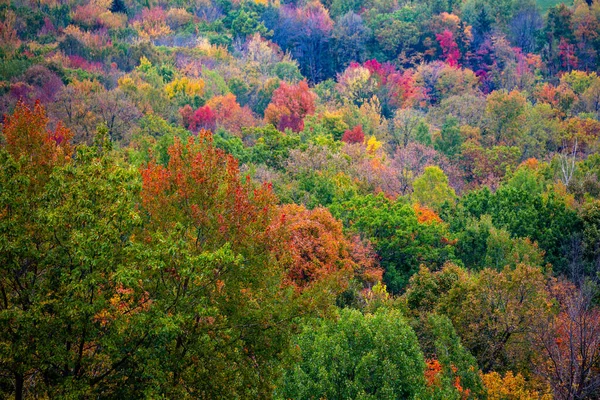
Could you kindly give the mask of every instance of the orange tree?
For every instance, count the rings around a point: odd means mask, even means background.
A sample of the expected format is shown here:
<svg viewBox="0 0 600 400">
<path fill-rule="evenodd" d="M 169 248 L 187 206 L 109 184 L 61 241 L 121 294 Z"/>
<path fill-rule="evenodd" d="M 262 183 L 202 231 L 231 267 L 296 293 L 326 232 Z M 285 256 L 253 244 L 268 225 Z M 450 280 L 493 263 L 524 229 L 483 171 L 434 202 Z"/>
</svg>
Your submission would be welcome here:
<svg viewBox="0 0 600 400">
<path fill-rule="evenodd" d="M 136 244 L 145 255 L 144 267 L 147 278 L 154 285 L 150 292 L 161 315 L 158 349 L 151 354 L 151 364 L 158 369 L 154 381 L 167 396 L 211 398 L 218 397 L 268 397 L 289 337 L 293 318 L 299 313 L 293 306 L 294 291 L 283 283 L 284 264 L 287 259 L 274 195 L 269 185 L 256 186 L 248 179 L 240 179 L 237 160 L 212 146 L 211 134 L 202 130 L 197 138 L 192 138 L 185 144 L 178 141 L 169 149 L 170 160 L 167 167 L 152 161 L 142 169 L 141 211 L 145 227 L 136 238 Z"/>
</svg>

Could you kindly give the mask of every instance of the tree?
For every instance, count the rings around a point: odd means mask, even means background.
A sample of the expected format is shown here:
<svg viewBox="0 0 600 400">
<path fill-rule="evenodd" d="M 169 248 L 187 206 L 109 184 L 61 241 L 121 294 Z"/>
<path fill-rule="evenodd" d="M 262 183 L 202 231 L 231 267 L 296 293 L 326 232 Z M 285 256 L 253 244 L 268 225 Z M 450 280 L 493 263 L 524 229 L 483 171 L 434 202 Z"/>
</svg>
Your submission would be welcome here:
<svg viewBox="0 0 600 400">
<path fill-rule="evenodd" d="M 302 206 L 292 205 L 286 205 L 281 208 L 281 216 L 285 231 L 288 236 L 289 249 L 292 256 L 292 263 L 286 275 L 287 282 L 299 290 L 309 290 L 314 286 L 327 286 L 327 293 L 336 294 L 347 288 L 349 280 L 356 276 L 371 285 L 381 278 L 382 272 L 377 268 L 376 261 L 372 258 L 367 257 L 361 260 L 354 257 L 359 255 L 357 244 L 346 238 L 342 230 L 342 223 L 338 221 L 324 208 L 317 208 L 313 210 L 308 210 Z"/>
<path fill-rule="evenodd" d="M 413 142 L 408 144 L 407 148 L 398 147 L 393 157 L 391 164 L 392 168 L 396 171 L 396 176 L 399 181 L 401 193 L 406 194 L 412 192 L 413 188 L 412 184 L 417 177 L 423 174 L 425 167 L 433 165 L 438 165 L 447 173 L 452 187 L 459 187 L 462 180 L 461 174 L 456 167 L 452 165 L 446 157 L 433 149 L 420 143 Z"/>
<path fill-rule="evenodd" d="M 273 28 L 274 32 L 274 40 L 283 50 L 290 51 L 294 57 L 299 63 L 302 74 L 308 78 L 310 82 L 317 83 L 331 76 L 331 65 L 329 61 L 331 57 L 323 55 L 330 53 L 330 42 L 333 23 L 326 8 L 318 1 L 310 1 L 300 8 L 289 5 L 281 7 L 279 11 L 279 19 Z"/>
<path fill-rule="evenodd" d="M 510 24 L 511 28 L 509 32 L 509 37 L 514 45 L 522 49 L 523 52 L 528 53 L 534 52 L 536 45 L 536 40 L 543 26 L 543 20 L 537 7 L 525 5 L 512 19 Z"/>
<path fill-rule="evenodd" d="M 478 218 L 485 214 L 490 215 L 495 227 L 506 229 L 512 237 L 527 238 L 538 243 L 540 249 L 545 252 L 545 260 L 553 265 L 554 273 L 567 273 L 569 264 L 565 250 L 570 240 L 581 233 L 584 228 L 580 217 L 574 209 L 567 204 L 565 199 L 552 192 L 545 194 L 535 194 L 521 188 L 502 186 L 493 195 L 488 188 L 467 193 L 459 202 L 459 208 L 463 207 L 467 214 Z"/>
<path fill-rule="evenodd" d="M 434 267 L 441 267 L 446 261 L 454 259 L 454 243 L 444 223 L 434 221 L 427 221 L 419 222 L 415 209 L 401 200 L 395 201 L 390 200 L 381 195 L 375 196 L 369 195 L 355 197 L 348 201 L 330 206 L 333 215 L 341 219 L 350 231 L 360 235 L 370 241 L 380 257 L 380 263 L 384 270 L 384 280 L 391 293 L 398 293 L 402 291 L 410 278 L 422 263 Z"/>
<path fill-rule="evenodd" d="M 444 60 L 449 66 L 454 67 L 460 67 L 459 61 L 461 54 L 452 32 L 448 30 L 446 30 L 440 34 L 435 35 L 438 42 L 442 50 Z"/>
<path fill-rule="evenodd" d="M 359 143 L 363 143 L 365 140 L 365 136 L 361 125 L 357 125 L 351 130 L 346 130 L 343 135 L 341 140 L 346 143 L 352 144 Z"/>
<path fill-rule="evenodd" d="M 485 269 L 478 273 L 470 275 L 464 280 L 459 280 L 438 303 L 438 312 L 447 315 L 452 321 L 464 344 L 477 359 L 483 372 L 522 369 L 526 372 L 531 366 L 531 358 L 536 349 L 527 343 L 535 321 L 540 321 L 548 311 L 548 294 L 545 287 L 547 281 L 540 268 L 520 264 L 515 268 L 508 266 L 501 271 Z"/>
<path fill-rule="evenodd" d="M 159 392 L 171 397 L 269 397 L 291 334 L 293 317 L 303 314 L 300 309 L 294 309 L 294 293 L 283 281 L 286 260 L 290 259 L 282 233 L 276 198 L 267 184 L 257 187 L 248 179 L 241 179 L 236 159 L 213 146 L 211 134 L 201 131 L 197 137 L 192 137 L 185 145 L 176 140 L 169 152 L 170 158 L 167 167 L 152 161 L 142 169 L 141 211 L 145 222 L 145 230 L 136 235 L 136 243 L 143 247 L 152 261 L 147 272 L 153 287 L 151 294 L 162 315 L 162 329 L 148 361 L 155 369 L 153 381 Z"/>
<path fill-rule="evenodd" d="M 479 374 L 476 360 L 462 344 L 450 320 L 444 315 L 430 314 L 426 322 L 425 335 L 434 342 L 432 346 L 433 353 L 429 354 L 429 366 L 439 364 L 439 370 L 434 376 L 430 376 L 430 390 L 433 389 L 433 398 L 446 399 L 450 398 L 461 399 L 471 399 L 480 398 L 485 391 Z"/>
<path fill-rule="evenodd" d="M 257 125 L 257 122 L 252 114 L 251 110 L 247 106 L 241 107 L 237 101 L 235 95 L 231 94 L 228 94 L 224 96 L 216 96 L 209 100 L 205 105 L 209 107 L 214 111 L 216 123 L 234 135 L 241 137 L 243 128 L 252 127 Z"/>
<path fill-rule="evenodd" d="M 353 12 L 349 12 L 336 19 L 332 33 L 332 50 L 336 58 L 336 70 L 340 71 L 348 66 L 352 62 L 356 62 L 361 63 L 365 61 L 367 52 L 366 46 L 371 34 L 370 29 L 364 25 L 362 17 Z"/>
<path fill-rule="evenodd" d="M 526 121 L 526 112 L 527 101 L 524 95 L 516 90 L 509 93 L 505 91 L 495 91 L 487 97 L 486 115 L 489 121 L 489 136 L 488 143 L 496 145 L 514 145 L 519 136 Z"/>
<path fill-rule="evenodd" d="M 32 110 L 20 103 L 12 116 L 6 118 L 4 129 L 7 144 L 0 148 L 0 207 L 3 211 L 0 220 L 0 247 L 2 300 L 0 306 L 1 377 L 0 386 L 4 396 L 14 392 L 14 398 L 63 396 L 66 392 L 75 397 L 96 396 L 101 393 L 128 396 L 126 387 L 118 387 L 129 377 L 136 381 L 134 356 L 149 337 L 152 324 L 147 320 L 150 302 L 135 265 L 137 257 L 129 239 L 140 221 L 133 202 L 137 186 L 135 169 L 123 169 L 115 160 L 103 156 L 100 150 L 81 146 L 73 159 L 69 141 L 70 133 L 59 125 L 56 131 L 46 131 L 47 118 L 40 104 Z"/>
<path fill-rule="evenodd" d="M 306 81 L 302 81 L 296 85 L 289 85 L 285 82 L 281 82 L 279 88 L 274 91 L 271 101 L 265 112 L 265 121 L 279 127 L 282 122 L 290 124 L 290 128 L 295 132 L 301 131 L 304 126 L 304 117 L 314 114 L 315 108 L 315 95 L 310 90 Z"/>
<path fill-rule="evenodd" d="M 515 374 L 511 371 L 507 371 L 503 376 L 497 372 L 491 372 L 487 374 L 481 374 L 489 400 L 531 400 L 535 399 L 546 400 L 551 400 L 553 396 L 549 393 L 541 393 L 536 390 L 532 390 L 522 374 L 519 373 Z"/>
<path fill-rule="evenodd" d="M 282 386 L 277 389 L 276 397 L 288 399 L 353 398 L 414 398 L 423 392 L 425 384 L 423 356 L 415 334 L 401 314 L 397 311 L 383 309 L 371 314 L 364 315 L 359 311 L 351 309 L 340 309 L 338 321 L 325 319 L 319 321 L 313 326 L 308 325 L 297 339 L 297 343 L 300 353 L 301 360 L 286 372 Z"/>
<path fill-rule="evenodd" d="M 216 116 L 211 107 L 208 105 L 201 107 L 194 111 L 189 105 L 187 105 L 179 110 L 183 120 L 184 125 L 192 132 L 196 134 L 202 130 L 214 131 L 216 128 Z"/>
<path fill-rule="evenodd" d="M 549 316 L 538 324 L 532 334 L 536 344 L 541 349 L 540 356 L 535 365 L 535 371 L 549 382 L 556 398 L 561 399 L 584 399 L 596 397 L 600 392 L 600 374 L 596 367 L 600 361 L 600 309 L 592 303 L 594 294 L 590 287 L 577 288 L 567 282 L 559 282 L 552 288 L 556 292 L 558 303 L 558 312 Z"/>
<path fill-rule="evenodd" d="M 399 146 L 406 148 L 409 142 L 416 140 L 417 132 L 418 128 L 423 120 L 423 115 L 417 111 L 410 109 L 401 109 L 396 111 L 394 118 L 390 127 L 392 139 L 391 143 L 392 147 Z"/>
<path fill-rule="evenodd" d="M 424 169 L 424 173 L 413 182 L 413 199 L 417 202 L 426 206 L 432 207 L 435 210 L 439 210 L 442 205 L 446 202 L 452 202 L 456 199 L 456 195 L 453 189 L 448 184 L 448 178 L 440 168 L 436 166 L 429 166 Z"/>
<path fill-rule="evenodd" d="M 451 116 L 448 116 L 445 121 L 439 136 L 435 139 L 434 148 L 452 159 L 457 156 L 460 152 L 463 141 L 463 138 L 461 134 L 457 119 Z"/>
</svg>

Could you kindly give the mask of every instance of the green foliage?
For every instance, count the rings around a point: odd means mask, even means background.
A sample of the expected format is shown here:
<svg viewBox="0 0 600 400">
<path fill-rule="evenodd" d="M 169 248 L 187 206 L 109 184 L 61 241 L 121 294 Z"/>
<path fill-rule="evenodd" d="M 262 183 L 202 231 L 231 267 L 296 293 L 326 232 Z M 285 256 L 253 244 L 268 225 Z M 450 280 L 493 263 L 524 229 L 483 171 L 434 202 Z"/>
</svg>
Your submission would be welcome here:
<svg viewBox="0 0 600 400">
<path fill-rule="evenodd" d="M 163 119 L 155 115 L 149 114 L 140 119 L 139 125 L 140 130 L 138 134 L 133 140 L 136 144 L 135 150 L 131 149 L 129 153 L 133 165 L 140 166 L 148 162 L 154 157 L 161 165 L 167 165 L 169 160 L 168 148 L 173 145 L 176 137 L 181 140 L 185 140 L 191 135 L 188 130 L 178 127 L 173 126 Z"/>
<path fill-rule="evenodd" d="M 283 168 L 285 162 L 288 157 L 290 150 L 299 146 L 300 142 L 300 136 L 279 131 L 272 125 L 267 125 L 264 127 L 247 129 L 244 133 L 244 137 L 250 137 L 256 142 L 248 152 L 248 161 L 259 164 L 264 164 L 273 168 Z"/>
<path fill-rule="evenodd" d="M 569 242 L 569 236 L 565 232 L 576 235 L 582 231 L 582 222 L 576 211 L 568 206 L 563 199 L 553 192 L 541 194 L 537 194 L 518 188 L 505 185 L 501 187 L 493 194 L 487 189 L 471 192 L 462 197 L 459 203 L 459 211 L 476 218 L 489 214 L 495 227 L 506 229 L 513 237 L 530 239 L 537 242 L 542 250 L 546 252 L 546 261 L 552 264 L 556 272 L 566 273 L 568 269 L 568 261 L 563 249 L 568 248 Z M 453 223 L 460 223 L 460 218 Z"/>
<path fill-rule="evenodd" d="M 435 141 L 435 149 L 443 153 L 451 158 L 454 157 L 460 153 L 460 148 L 462 144 L 463 140 L 461 136 L 458 120 L 452 116 L 446 118 L 446 120 L 443 126 L 439 137 Z"/>
<path fill-rule="evenodd" d="M 425 386 L 423 356 L 414 332 L 399 312 L 382 309 L 373 314 L 363 315 L 360 311 L 349 309 L 341 309 L 338 321 L 326 320 L 318 321 L 314 327 L 308 325 L 297 339 L 300 361 L 285 373 L 281 387 L 277 389 L 276 397 L 284 399 L 319 399 L 323 398 L 356 399 L 407 399 L 420 398 Z"/>
<path fill-rule="evenodd" d="M 456 195 L 453 189 L 449 186 L 447 177 L 439 167 L 433 166 L 425 167 L 424 173 L 413 181 L 413 199 L 420 204 L 430 207 L 436 210 L 440 209 L 445 202 L 453 203 L 456 198 Z"/>
<path fill-rule="evenodd" d="M 154 325 L 151 313 L 142 311 L 150 306 L 139 269 L 135 267 L 138 255 L 132 247 L 130 238 L 141 221 L 135 209 L 134 200 L 141 187 L 137 171 L 130 167 L 123 167 L 117 160 L 98 156 L 94 149 L 82 147 L 78 150 L 76 163 L 54 169 L 42 191 L 23 197 L 24 186 L 31 179 L 4 150 L 0 150 L 2 166 L 0 178 L 1 208 L 12 210 L 0 222 L 2 234 L 2 285 L 5 294 L 1 310 L 2 325 L 12 327 L 1 331 L 3 373 L 29 382 L 27 390 L 56 397 L 66 392 L 71 396 L 81 397 L 112 393 L 127 396 L 127 388 L 118 386 L 128 377 L 136 379 L 135 364 L 139 349 L 148 343 L 150 331 Z"/>
<path fill-rule="evenodd" d="M 544 252 L 538 248 L 537 243 L 532 243 L 530 239 L 512 237 L 506 229 L 494 227 L 491 217 L 483 214 L 479 220 L 471 219 L 462 231 L 458 234 L 457 255 L 467 267 L 475 269 L 490 268 L 500 270 L 509 265 L 514 268 L 520 263 L 524 263 L 541 267 L 544 267 Z"/>
<path fill-rule="evenodd" d="M 418 269 L 419 265 L 423 264 L 434 267 L 441 267 L 446 261 L 454 259 L 454 247 L 451 243 L 450 235 L 445 224 L 433 221 L 424 223 L 420 223 L 413 207 L 401 200 L 393 201 L 381 196 L 366 195 L 368 196 L 358 196 L 348 201 L 331 205 L 332 213 L 343 221 L 347 228 L 370 240 L 381 258 L 380 262 L 385 271 L 384 276 L 385 282 L 392 293 L 398 293 L 402 291 L 410 278 Z"/>
<path fill-rule="evenodd" d="M 427 320 L 428 329 L 430 329 L 436 358 L 442 366 L 442 370 L 440 379 L 442 384 L 440 389 L 436 390 L 434 398 L 446 399 L 452 397 L 457 399 L 462 398 L 478 399 L 484 396 L 484 390 L 476 360 L 467 349 L 464 348 L 449 318 L 442 315 L 430 314 Z"/>
</svg>

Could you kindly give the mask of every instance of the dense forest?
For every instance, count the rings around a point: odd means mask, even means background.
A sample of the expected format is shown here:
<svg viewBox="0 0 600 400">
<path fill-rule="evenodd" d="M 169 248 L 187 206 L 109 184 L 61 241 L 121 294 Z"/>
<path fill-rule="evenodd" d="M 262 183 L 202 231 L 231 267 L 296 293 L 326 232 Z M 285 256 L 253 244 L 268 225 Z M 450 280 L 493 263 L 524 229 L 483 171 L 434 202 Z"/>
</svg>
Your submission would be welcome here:
<svg viewBox="0 0 600 400">
<path fill-rule="evenodd" d="M 580 400 L 600 397 L 600 0 L 316 0 L 0 0 L 0 285 L 0 399 L 403 399 Z"/>
</svg>

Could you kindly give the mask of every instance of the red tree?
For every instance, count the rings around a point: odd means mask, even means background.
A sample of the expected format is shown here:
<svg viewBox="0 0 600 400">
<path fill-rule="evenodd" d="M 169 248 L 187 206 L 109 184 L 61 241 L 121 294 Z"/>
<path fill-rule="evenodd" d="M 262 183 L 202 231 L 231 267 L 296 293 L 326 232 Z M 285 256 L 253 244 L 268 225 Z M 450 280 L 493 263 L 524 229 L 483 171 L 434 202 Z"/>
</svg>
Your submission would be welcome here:
<svg viewBox="0 0 600 400">
<path fill-rule="evenodd" d="M 459 67 L 460 52 L 457 44 L 451 31 L 447 30 L 446 29 L 443 33 L 435 35 L 438 42 L 442 50 L 444 59 L 447 64 L 453 67 Z"/>
<path fill-rule="evenodd" d="M 357 125 L 351 130 L 346 130 L 342 138 L 342 141 L 346 143 L 352 144 L 359 143 L 363 143 L 365 138 L 365 134 L 364 133 L 361 125 Z"/>
<path fill-rule="evenodd" d="M 198 108 L 195 112 L 188 104 L 179 110 L 182 116 L 184 124 L 188 129 L 194 133 L 198 133 L 201 130 L 215 131 L 216 127 L 216 115 L 209 105 Z"/>
<path fill-rule="evenodd" d="M 302 81 L 296 85 L 289 85 L 285 82 L 281 82 L 280 87 L 274 91 L 271 102 L 265 111 L 265 121 L 279 127 L 290 128 L 295 132 L 301 131 L 304 127 L 303 119 L 308 115 L 314 114 L 315 110 L 315 94 L 311 92 L 306 81 Z"/>
<path fill-rule="evenodd" d="M 69 161 L 72 153 L 70 142 L 72 134 L 60 121 L 54 131 L 47 129 L 49 121 L 44 108 L 38 101 L 33 108 L 28 107 L 25 103 L 20 101 L 17 104 L 13 114 L 4 118 L 3 134 L 6 140 L 6 148 L 9 154 L 16 160 L 24 160 L 23 168 L 30 171 L 31 178 L 30 189 L 34 190 L 37 184 L 43 184 L 50 174 L 54 166 L 63 164 Z"/>
</svg>

